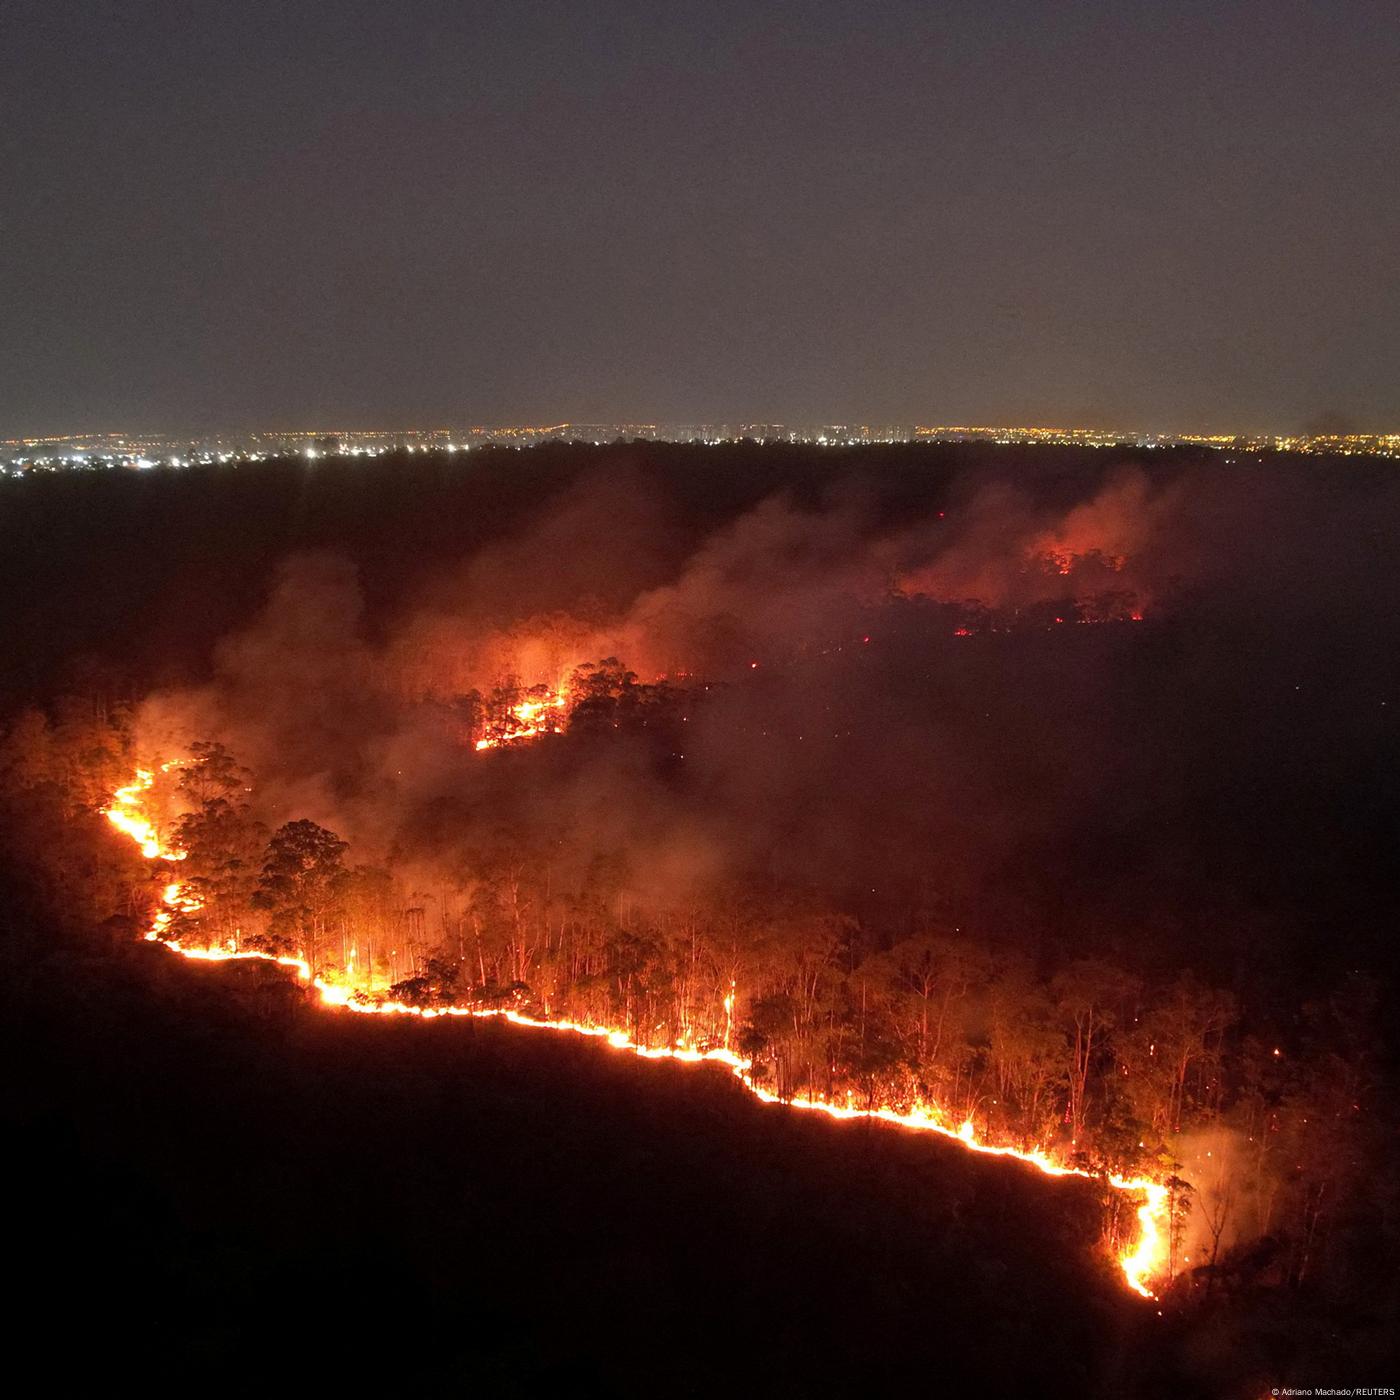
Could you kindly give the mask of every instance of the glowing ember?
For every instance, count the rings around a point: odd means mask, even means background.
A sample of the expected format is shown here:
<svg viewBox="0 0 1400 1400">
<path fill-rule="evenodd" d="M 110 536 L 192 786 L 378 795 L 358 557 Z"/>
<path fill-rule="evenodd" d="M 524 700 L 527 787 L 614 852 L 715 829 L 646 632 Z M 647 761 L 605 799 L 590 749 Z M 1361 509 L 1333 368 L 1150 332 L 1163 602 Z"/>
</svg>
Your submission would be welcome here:
<svg viewBox="0 0 1400 1400">
<path fill-rule="evenodd" d="M 421 1007 L 377 997 L 367 986 L 331 982 L 316 974 L 306 958 L 230 947 L 191 947 L 169 933 L 176 915 L 197 913 L 203 904 L 177 879 L 164 885 L 161 906 L 143 937 L 184 957 L 208 962 L 263 961 L 293 969 L 299 980 L 313 988 L 323 1006 L 360 1014 L 410 1016 L 429 1021 L 445 1017 L 500 1017 L 520 1027 L 582 1035 L 646 1059 L 668 1059 L 683 1063 L 715 1063 L 726 1067 L 759 1102 L 825 1114 L 830 1118 L 877 1120 L 909 1130 L 935 1133 L 975 1153 L 1016 1159 L 1049 1176 L 1100 1179 L 1092 1171 L 1060 1164 L 1039 1147 L 1027 1150 L 979 1141 L 971 1119 L 956 1125 L 934 1104 L 903 1111 L 890 1106 L 862 1108 L 818 1098 L 786 1099 L 760 1086 L 751 1078 L 752 1061 L 728 1049 L 735 1004 L 734 986 L 723 998 L 725 1045 L 701 1050 L 688 1045 L 654 1046 L 636 1042 L 626 1030 L 565 1020 L 536 1018 L 514 1009 L 455 1005 Z M 1117 1257 L 1127 1286 L 1147 1299 L 1155 1296 L 1149 1284 L 1165 1272 L 1168 1249 L 1169 1188 L 1148 1178 L 1109 1175 L 1106 1182 L 1112 1189 L 1143 1198 L 1136 1210 L 1139 1227 L 1136 1242 Z M 156 783 L 153 771 L 139 768 L 134 783 L 117 790 L 104 815 L 150 859 L 174 863 L 187 853 L 163 845 L 142 803 Z M 543 727 L 525 727 L 551 709 L 563 709 L 567 699 L 556 691 L 551 698 L 514 707 L 521 730 L 476 744 L 478 749 L 498 746 L 549 731 Z M 162 772 L 180 765 L 167 762 Z"/>
</svg>

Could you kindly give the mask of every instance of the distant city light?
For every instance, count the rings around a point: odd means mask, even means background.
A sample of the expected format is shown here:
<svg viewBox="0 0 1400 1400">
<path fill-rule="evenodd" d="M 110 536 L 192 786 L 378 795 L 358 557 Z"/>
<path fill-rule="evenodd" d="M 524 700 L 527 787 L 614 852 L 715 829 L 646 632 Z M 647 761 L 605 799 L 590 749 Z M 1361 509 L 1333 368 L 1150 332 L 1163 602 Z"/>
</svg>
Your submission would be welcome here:
<svg viewBox="0 0 1400 1400">
<path fill-rule="evenodd" d="M 518 449 L 551 442 L 604 446 L 620 441 L 690 444 L 714 447 L 746 441 L 761 444 L 804 444 L 822 449 L 880 444 L 933 445 L 955 443 L 982 443 L 1150 451 L 1189 448 L 1227 452 L 1226 463 L 1237 461 L 1236 454 L 1277 452 L 1400 458 L 1400 433 L 1342 434 L 1232 434 L 1025 426 L 928 426 L 867 424 L 794 426 L 772 423 L 678 424 L 565 422 L 542 425 L 507 425 L 398 430 L 338 429 L 229 433 L 193 440 L 158 434 L 79 434 L 0 440 L 0 470 L 11 475 L 32 471 L 91 470 L 117 467 L 149 469 L 163 462 L 178 469 L 198 464 L 231 466 L 299 454 L 309 462 L 325 457 L 374 458 L 393 453 L 454 455 L 490 447 Z"/>
</svg>

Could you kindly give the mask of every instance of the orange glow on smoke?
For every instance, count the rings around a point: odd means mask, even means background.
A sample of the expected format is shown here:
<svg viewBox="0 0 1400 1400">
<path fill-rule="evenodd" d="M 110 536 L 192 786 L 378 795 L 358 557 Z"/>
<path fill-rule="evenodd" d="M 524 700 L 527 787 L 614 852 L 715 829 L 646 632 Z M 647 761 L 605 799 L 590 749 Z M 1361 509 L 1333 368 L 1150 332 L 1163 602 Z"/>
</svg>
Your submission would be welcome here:
<svg viewBox="0 0 1400 1400">
<path fill-rule="evenodd" d="M 197 913 L 203 904 L 180 880 L 170 880 L 163 888 L 161 906 L 143 937 L 183 957 L 208 962 L 263 961 L 292 969 L 299 980 L 314 990 L 322 1006 L 358 1014 L 407 1016 L 426 1021 L 454 1017 L 500 1017 L 519 1027 L 585 1036 L 645 1059 L 717 1064 L 727 1068 L 760 1102 L 823 1114 L 837 1120 L 877 1120 L 908 1130 L 933 1133 L 975 1153 L 1016 1159 L 1049 1176 L 1103 1179 L 1097 1173 L 1059 1163 L 1039 1147 L 1028 1150 L 980 1141 L 970 1118 L 956 1125 L 937 1105 L 927 1105 L 904 1111 L 891 1106 L 863 1108 L 819 1098 L 785 1099 L 756 1083 L 750 1076 L 752 1061 L 728 1049 L 736 1000 L 733 984 L 723 999 L 725 1042 L 722 1047 L 701 1049 L 682 1043 L 662 1047 L 639 1043 L 626 1030 L 560 1019 L 539 1019 L 514 1009 L 465 1006 L 418 1007 L 386 999 L 354 981 L 332 982 L 317 974 L 304 957 L 225 947 L 186 945 L 169 933 L 176 914 Z M 1168 1187 L 1147 1177 L 1107 1176 L 1109 1187 L 1142 1199 L 1136 1210 L 1139 1227 L 1136 1242 L 1117 1256 L 1126 1285 L 1144 1298 L 1156 1297 L 1150 1285 L 1165 1273 L 1168 1253 Z M 187 853 L 164 845 L 142 803 L 156 782 L 153 770 L 138 769 L 134 783 L 117 790 L 104 814 L 151 861 L 182 861 Z M 523 727 L 550 707 L 564 708 L 562 692 L 549 701 L 514 708 Z M 491 742 L 477 741 L 478 750 L 516 742 L 547 730 L 543 727 L 514 731 Z M 181 765 L 167 762 L 161 772 Z"/>
</svg>

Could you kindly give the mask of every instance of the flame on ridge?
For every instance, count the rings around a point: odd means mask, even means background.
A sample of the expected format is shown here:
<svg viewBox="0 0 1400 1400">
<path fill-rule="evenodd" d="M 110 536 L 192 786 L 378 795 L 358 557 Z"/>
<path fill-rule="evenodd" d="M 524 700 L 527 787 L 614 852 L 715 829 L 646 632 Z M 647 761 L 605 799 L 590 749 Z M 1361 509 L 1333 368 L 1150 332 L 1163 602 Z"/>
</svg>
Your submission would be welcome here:
<svg viewBox="0 0 1400 1400">
<path fill-rule="evenodd" d="M 502 731 L 485 735 L 477 739 L 474 746 L 477 751 L 502 747 L 532 739 L 553 730 L 561 712 L 567 709 L 568 695 L 563 686 L 546 692 L 542 697 L 523 700 L 509 708 L 510 727 Z"/>
<path fill-rule="evenodd" d="M 138 768 L 132 783 L 115 791 L 110 806 L 104 810 L 104 814 L 112 825 L 135 842 L 145 858 L 172 861 L 185 859 L 186 853 L 163 845 L 158 836 L 154 823 L 144 810 L 143 800 L 155 783 L 156 777 L 154 770 Z M 161 765 L 161 772 L 167 772 L 180 765 L 176 762 L 168 762 Z"/>
<path fill-rule="evenodd" d="M 1018 1160 L 1049 1176 L 1105 1180 L 1115 1190 L 1143 1197 L 1136 1211 L 1139 1227 L 1136 1243 L 1117 1256 L 1126 1285 L 1145 1299 L 1157 1297 L 1149 1283 L 1165 1272 L 1168 1249 L 1169 1191 L 1164 1183 L 1145 1177 L 1107 1176 L 1058 1163 L 1041 1148 L 1023 1149 L 979 1141 L 971 1118 L 954 1128 L 936 1105 L 902 1111 L 890 1106 L 866 1108 L 819 1098 L 785 1099 L 751 1080 L 752 1061 L 725 1046 L 701 1050 L 688 1045 L 652 1046 L 637 1042 L 626 1030 L 561 1019 L 539 1019 L 514 1009 L 465 1006 L 420 1007 L 374 998 L 367 987 L 331 983 L 315 973 L 304 957 L 230 948 L 187 946 L 169 933 L 176 914 L 194 914 L 204 905 L 178 878 L 164 885 L 161 906 L 143 937 L 187 959 L 210 962 L 261 961 L 292 969 L 299 980 L 315 990 L 322 1006 L 360 1014 L 413 1016 L 425 1021 L 453 1017 L 502 1018 L 520 1027 L 582 1035 L 645 1059 L 724 1065 L 759 1102 L 821 1113 L 837 1120 L 877 1120 L 910 1130 L 935 1133 L 973 1152 Z M 155 783 L 155 771 L 138 768 L 134 782 L 117 790 L 104 814 L 114 827 L 133 841 L 147 859 L 169 862 L 184 860 L 187 852 L 164 845 L 142 802 Z M 551 707 L 563 708 L 567 699 L 558 691 L 549 700 L 516 705 L 514 712 L 523 725 Z M 546 732 L 543 722 L 532 729 L 475 744 L 479 750 Z M 727 1028 L 732 1022 L 735 994 L 733 985 L 723 1001 Z M 178 760 L 161 764 L 162 773 L 183 765 Z"/>
</svg>

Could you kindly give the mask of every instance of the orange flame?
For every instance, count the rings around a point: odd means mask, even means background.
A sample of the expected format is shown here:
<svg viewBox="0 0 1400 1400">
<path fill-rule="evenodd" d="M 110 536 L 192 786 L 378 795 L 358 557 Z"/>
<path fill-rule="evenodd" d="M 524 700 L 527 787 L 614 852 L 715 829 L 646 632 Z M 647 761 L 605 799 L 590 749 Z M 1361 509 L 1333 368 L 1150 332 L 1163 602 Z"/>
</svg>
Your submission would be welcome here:
<svg viewBox="0 0 1400 1400">
<path fill-rule="evenodd" d="M 203 904 L 177 879 L 164 886 L 161 905 L 144 937 L 183 957 L 208 962 L 262 961 L 293 969 L 298 979 L 315 991 L 322 1006 L 359 1014 L 412 1016 L 425 1021 L 453 1017 L 502 1018 L 518 1027 L 582 1035 L 645 1059 L 723 1065 L 762 1103 L 821 1113 L 838 1120 L 877 1120 L 908 1130 L 934 1133 L 976 1153 L 1016 1159 L 1051 1177 L 1101 1178 L 1097 1173 L 1059 1163 L 1038 1146 L 1029 1150 L 979 1141 L 971 1118 L 954 1127 L 936 1104 L 905 1110 L 889 1106 L 862 1108 L 817 1097 L 786 1099 L 760 1085 L 751 1077 L 752 1061 L 727 1048 L 736 996 L 733 984 L 723 1000 L 726 1029 L 724 1046 L 702 1050 L 686 1045 L 654 1046 L 638 1042 L 626 1030 L 568 1020 L 536 1018 L 514 1009 L 456 1005 L 420 1007 L 375 996 L 367 986 L 333 983 L 317 974 L 302 955 L 279 955 L 230 947 L 192 947 L 168 935 L 176 913 L 195 914 Z M 1134 1245 L 1117 1256 L 1127 1286 L 1146 1299 L 1156 1296 L 1149 1284 L 1165 1272 L 1168 1248 L 1168 1187 L 1148 1177 L 1107 1176 L 1111 1188 L 1143 1198 L 1136 1212 L 1140 1228 Z M 138 768 L 135 783 L 118 790 L 105 814 L 115 827 L 133 840 L 148 859 L 172 862 L 184 859 L 187 853 L 164 846 L 140 803 L 155 783 L 152 771 Z M 162 772 L 179 765 L 168 762 Z M 477 748 L 497 746 L 478 742 Z"/>
<path fill-rule="evenodd" d="M 136 842 L 143 856 L 149 859 L 180 860 L 185 858 L 185 853 L 163 845 L 158 836 L 154 823 L 143 809 L 143 801 L 155 783 L 155 774 L 152 770 L 138 768 L 133 783 L 115 791 L 111 805 L 103 813 L 112 825 Z M 161 765 L 161 771 L 166 772 L 179 765 L 173 761 Z"/>
<path fill-rule="evenodd" d="M 481 737 L 475 741 L 475 749 L 479 751 L 501 747 L 533 739 L 552 730 L 561 712 L 567 709 L 568 695 L 562 685 L 559 689 L 548 690 L 542 698 L 524 700 L 510 707 L 509 716 L 514 726 L 501 732 Z"/>
</svg>

